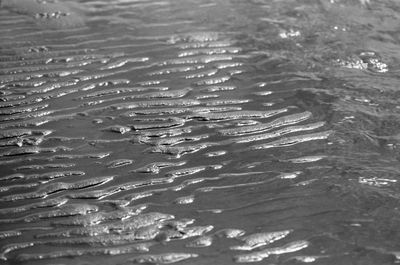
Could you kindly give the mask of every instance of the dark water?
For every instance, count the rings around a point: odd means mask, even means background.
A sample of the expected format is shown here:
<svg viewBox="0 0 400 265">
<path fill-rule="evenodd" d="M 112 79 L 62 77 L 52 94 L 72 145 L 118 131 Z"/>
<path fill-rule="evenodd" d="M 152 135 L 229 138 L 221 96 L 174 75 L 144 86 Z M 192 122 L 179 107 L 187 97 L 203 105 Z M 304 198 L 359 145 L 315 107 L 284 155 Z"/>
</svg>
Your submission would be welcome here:
<svg viewBox="0 0 400 265">
<path fill-rule="evenodd" d="M 176 0 L 156 1 L 146 0 L 76 1 L 2 0 L 0 11 L 0 252 L 1 264 L 132 264 L 136 263 L 227 264 L 254 262 L 261 264 L 393 264 L 400 260 L 399 159 L 400 121 L 399 112 L 400 4 L 396 0 L 362 1 Z"/>
</svg>

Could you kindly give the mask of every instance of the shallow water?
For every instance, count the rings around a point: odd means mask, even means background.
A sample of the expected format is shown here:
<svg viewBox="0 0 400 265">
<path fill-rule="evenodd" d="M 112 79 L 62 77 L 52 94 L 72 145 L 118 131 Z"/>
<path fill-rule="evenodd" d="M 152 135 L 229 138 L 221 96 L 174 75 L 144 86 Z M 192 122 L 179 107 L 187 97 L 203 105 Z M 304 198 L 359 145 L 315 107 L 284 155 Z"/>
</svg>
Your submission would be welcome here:
<svg viewBox="0 0 400 265">
<path fill-rule="evenodd" d="M 263 264 L 394 264 L 400 259 L 399 228 L 399 133 L 400 123 L 398 101 L 400 4 L 395 1 L 355 1 L 182 0 L 68 1 L 2 0 L 0 11 L 0 264 L 132 264 L 136 263 L 225 264 L 256 262 Z"/>
</svg>

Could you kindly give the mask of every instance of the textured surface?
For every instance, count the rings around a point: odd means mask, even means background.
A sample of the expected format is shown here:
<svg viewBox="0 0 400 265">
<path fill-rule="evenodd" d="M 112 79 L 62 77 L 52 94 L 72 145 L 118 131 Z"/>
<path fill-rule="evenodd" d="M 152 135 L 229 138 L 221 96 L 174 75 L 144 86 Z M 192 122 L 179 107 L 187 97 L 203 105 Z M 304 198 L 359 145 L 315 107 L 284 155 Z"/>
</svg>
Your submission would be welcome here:
<svg viewBox="0 0 400 265">
<path fill-rule="evenodd" d="M 399 174 L 398 151 L 400 127 L 398 94 L 400 5 L 395 1 L 357 1 L 181 0 L 101 0 L 97 1 L 25 0 L 1 0 L 0 16 L 0 264 L 122 265 L 139 263 L 152 264 L 226 264 L 256 262 L 263 264 L 394 264 L 399 258 Z"/>
</svg>

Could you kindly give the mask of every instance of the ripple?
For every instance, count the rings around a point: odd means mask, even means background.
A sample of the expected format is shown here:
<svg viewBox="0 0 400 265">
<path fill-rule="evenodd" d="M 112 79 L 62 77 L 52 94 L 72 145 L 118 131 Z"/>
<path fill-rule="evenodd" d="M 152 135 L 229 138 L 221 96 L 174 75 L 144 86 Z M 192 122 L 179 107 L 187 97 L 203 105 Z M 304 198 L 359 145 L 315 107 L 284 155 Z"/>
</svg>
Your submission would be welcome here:
<svg viewBox="0 0 400 265">
<path fill-rule="evenodd" d="M 322 240 L 317 251 L 326 251 L 330 259 L 330 249 L 347 252 L 330 241 L 332 223 L 326 221 L 334 211 L 326 211 L 325 201 L 335 198 L 336 171 L 327 165 L 340 156 L 329 154 L 332 150 L 342 150 L 346 135 L 336 123 L 340 115 L 330 107 L 341 99 L 334 96 L 343 79 L 330 82 L 336 68 L 320 67 L 319 48 L 314 49 L 315 57 L 310 63 L 308 46 L 317 41 L 308 32 L 326 37 L 326 49 L 330 48 L 330 39 L 317 30 L 305 30 L 299 21 L 306 9 L 299 8 L 295 14 L 286 14 L 295 28 L 286 25 L 288 21 L 277 19 L 283 10 L 276 11 L 276 3 L 267 4 L 275 11 L 267 10 L 257 1 L 237 3 L 201 1 L 115 1 L 75 2 L 3 0 L 1 4 L 0 32 L 4 35 L 0 45 L 0 161 L 2 167 L 0 195 L 1 208 L 0 259 L 11 264 L 54 263 L 122 264 L 145 263 L 155 264 L 207 262 L 211 263 L 248 262 L 261 261 L 275 254 L 275 263 L 318 260 L 314 241 Z M 382 75 L 392 69 L 385 53 L 362 51 L 353 53 L 365 72 Z M 395 185 L 394 178 L 383 176 L 357 176 L 354 184 L 388 188 Z M 322 192 L 327 198 L 318 197 L 319 204 L 307 199 Z M 309 247 L 310 254 L 288 255 Z M 287 3 L 280 3 L 288 12 L 300 3 L 286 8 Z M 354 66 L 343 59 L 341 66 Z M 352 234 L 344 227 L 343 234 Z"/>
<path fill-rule="evenodd" d="M 281 247 L 266 249 L 248 254 L 237 255 L 235 258 L 235 261 L 240 263 L 245 262 L 257 262 L 261 261 L 266 258 L 267 258 L 271 255 L 277 255 L 287 253 L 296 252 L 309 246 L 309 243 L 306 241 L 296 241 L 287 244 Z"/>
</svg>

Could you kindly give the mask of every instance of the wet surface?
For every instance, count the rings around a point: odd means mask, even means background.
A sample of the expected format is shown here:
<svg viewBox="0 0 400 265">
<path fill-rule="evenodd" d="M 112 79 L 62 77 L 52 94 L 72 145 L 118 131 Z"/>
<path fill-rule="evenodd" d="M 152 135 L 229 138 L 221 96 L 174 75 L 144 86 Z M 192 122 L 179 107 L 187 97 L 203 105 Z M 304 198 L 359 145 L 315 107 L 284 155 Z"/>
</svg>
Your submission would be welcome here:
<svg viewBox="0 0 400 265">
<path fill-rule="evenodd" d="M 398 101 L 399 59 L 398 25 L 400 5 L 394 1 L 357 1 L 177 0 L 158 1 L 142 0 L 112 1 L 2 0 L 0 12 L 0 264 L 161 264 L 178 262 L 182 264 L 228 264 L 258 262 L 262 264 L 395 264 L 400 256 L 399 233 L 399 132 L 400 125 Z"/>
</svg>

